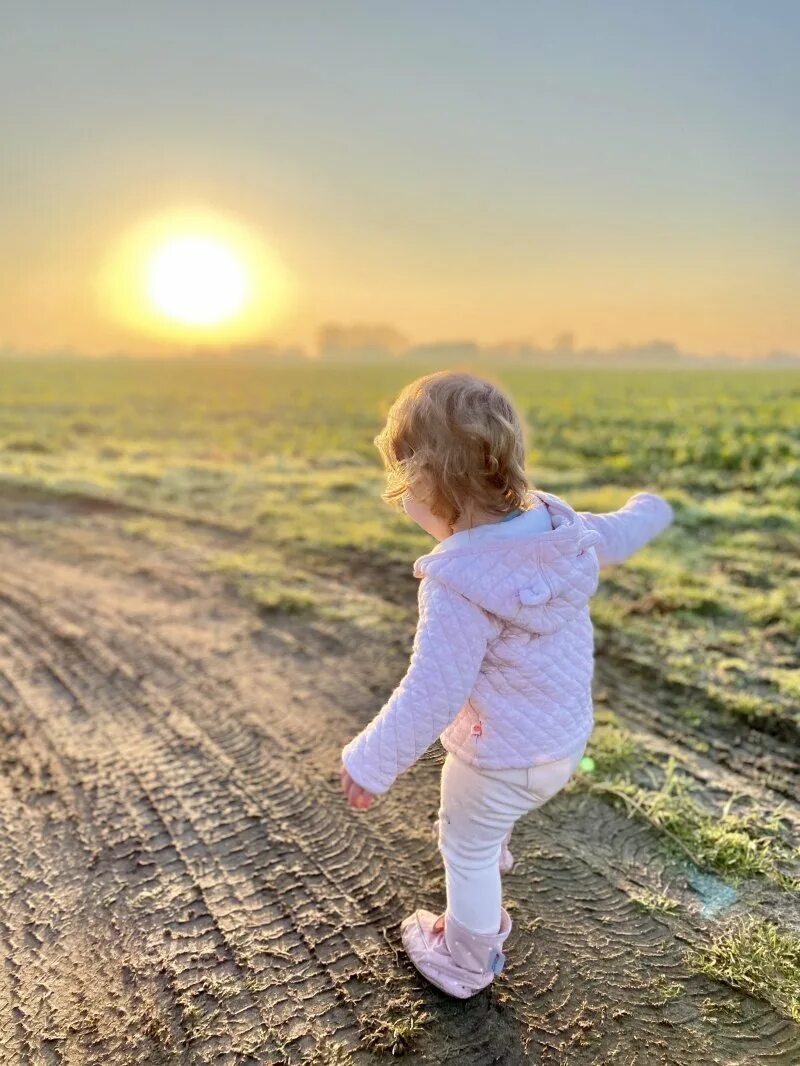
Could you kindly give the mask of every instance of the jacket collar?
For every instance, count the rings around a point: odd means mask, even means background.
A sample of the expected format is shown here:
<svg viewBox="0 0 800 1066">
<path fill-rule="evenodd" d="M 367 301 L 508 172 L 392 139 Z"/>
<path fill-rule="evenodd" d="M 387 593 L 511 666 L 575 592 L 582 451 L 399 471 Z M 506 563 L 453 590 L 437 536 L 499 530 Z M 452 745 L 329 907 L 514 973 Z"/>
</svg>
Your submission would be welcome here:
<svg viewBox="0 0 800 1066">
<path fill-rule="evenodd" d="M 521 534 L 528 541 L 539 542 L 542 549 L 547 548 L 557 553 L 572 542 L 585 530 L 575 511 L 561 498 L 543 490 L 531 489 L 527 494 L 529 498 L 536 497 L 549 511 L 553 529 L 528 532 L 514 528 L 516 523 L 523 522 L 529 508 L 519 517 L 507 523 L 492 523 L 457 532 L 440 542 L 429 552 L 417 558 L 414 564 L 414 576 L 422 576 L 419 572 L 429 560 L 436 559 L 446 553 L 448 557 L 454 554 L 471 554 L 477 551 L 489 551 L 506 547 Z"/>
</svg>

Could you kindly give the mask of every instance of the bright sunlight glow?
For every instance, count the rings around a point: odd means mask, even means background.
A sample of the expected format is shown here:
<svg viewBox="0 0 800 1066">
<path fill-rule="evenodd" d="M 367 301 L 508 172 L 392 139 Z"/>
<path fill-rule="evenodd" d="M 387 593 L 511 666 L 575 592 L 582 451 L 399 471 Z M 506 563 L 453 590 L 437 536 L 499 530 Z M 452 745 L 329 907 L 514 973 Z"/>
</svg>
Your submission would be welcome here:
<svg viewBox="0 0 800 1066">
<path fill-rule="evenodd" d="M 148 293 L 155 308 L 169 319 L 192 326 L 208 326 L 223 322 L 235 316 L 243 307 L 248 297 L 250 286 L 246 269 L 233 251 L 216 238 L 199 235 L 176 236 L 157 249 L 148 265 L 147 277 Z"/>
<path fill-rule="evenodd" d="M 253 225 L 203 207 L 185 207 L 166 211 L 132 224 L 115 242 L 98 270 L 96 294 L 102 313 L 127 329 L 134 346 L 164 353 L 225 348 L 230 345 L 255 343 L 270 336 L 295 310 L 296 282 L 267 238 Z"/>
</svg>

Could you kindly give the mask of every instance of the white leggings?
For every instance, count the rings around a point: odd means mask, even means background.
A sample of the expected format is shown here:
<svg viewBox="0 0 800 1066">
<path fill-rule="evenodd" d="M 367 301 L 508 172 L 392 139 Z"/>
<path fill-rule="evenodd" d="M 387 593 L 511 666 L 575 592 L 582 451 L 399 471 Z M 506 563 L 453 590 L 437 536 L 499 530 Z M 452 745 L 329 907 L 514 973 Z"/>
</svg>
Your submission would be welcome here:
<svg viewBox="0 0 800 1066">
<path fill-rule="evenodd" d="M 499 863 L 501 846 L 517 820 L 527 812 L 543 805 L 568 783 L 585 750 L 585 744 L 566 758 L 523 769 L 478 770 L 449 753 L 444 762 L 441 783 L 441 805 L 439 811 L 439 848 L 445 864 L 448 912 L 467 929 L 476 933 L 495 933 L 500 929 L 502 896 Z"/>
</svg>

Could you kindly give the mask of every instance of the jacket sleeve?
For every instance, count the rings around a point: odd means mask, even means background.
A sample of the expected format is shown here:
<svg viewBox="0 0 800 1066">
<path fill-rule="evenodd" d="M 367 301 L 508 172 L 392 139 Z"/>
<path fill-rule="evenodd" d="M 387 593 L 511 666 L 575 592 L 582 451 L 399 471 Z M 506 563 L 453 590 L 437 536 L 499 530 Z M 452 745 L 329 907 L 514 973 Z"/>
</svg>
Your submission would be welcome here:
<svg viewBox="0 0 800 1066">
<path fill-rule="evenodd" d="M 419 615 L 410 662 L 405 675 L 376 717 L 343 750 L 341 759 L 354 781 L 374 794 L 385 794 L 397 777 L 415 762 L 456 716 L 471 693 L 477 679 L 493 627 L 489 617 L 481 608 L 436 579 L 423 576 L 418 591 Z"/>
<path fill-rule="evenodd" d="M 624 562 L 672 523 L 675 514 L 669 502 L 657 494 L 648 492 L 639 492 L 630 497 L 623 507 L 617 511 L 598 514 L 590 512 L 578 512 L 586 527 L 597 531 L 601 536 L 595 547 L 601 567 Z"/>
</svg>

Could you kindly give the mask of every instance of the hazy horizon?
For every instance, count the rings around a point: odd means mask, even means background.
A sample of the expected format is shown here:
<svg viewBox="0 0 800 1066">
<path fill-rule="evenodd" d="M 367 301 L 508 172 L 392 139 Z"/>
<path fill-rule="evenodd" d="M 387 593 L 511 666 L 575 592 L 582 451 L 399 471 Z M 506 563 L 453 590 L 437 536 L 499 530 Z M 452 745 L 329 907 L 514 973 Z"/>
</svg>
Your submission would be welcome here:
<svg viewBox="0 0 800 1066">
<path fill-rule="evenodd" d="M 0 359 L 62 360 L 67 359 L 96 361 L 121 359 L 128 360 L 161 361 L 168 359 L 202 359 L 219 361 L 243 359 L 267 362 L 287 360 L 314 363 L 335 361 L 396 364 L 436 360 L 437 365 L 448 366 L 474 360 L 492 364 L 541 364 L 570 366 L 584 364 L 597 366 L 640 365 L 644 368 L 672 365 L 679 367 L 726 365 L 737 366 L 800 367 L 800 353 L 775 349 L 767 353 L 751 355 L 725 352 L 701 353 L 686 351 L 668 341 L 620 344 L 605 348 L 577 344 L 568 334 L 548 345 L 537 345 L 531 342 L 507 340 L 482 345 L 468 338 L 440 338 L 392 347 L 371 343 L 357 343 L 346 331 L 340 343 L 325 343 L 320 335 L 312 346 L 253 343 L 217 347 L 199 346 L 195 348 L 180 346 L 169 352 L 145 352 L 122 349 L 91 353 L 67 347 L 31 350 L 0 344 Z M 362 331 L 355 326 L 356 336 Z"/>
</svg>

